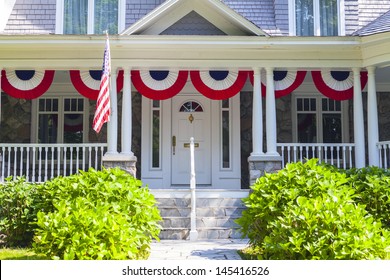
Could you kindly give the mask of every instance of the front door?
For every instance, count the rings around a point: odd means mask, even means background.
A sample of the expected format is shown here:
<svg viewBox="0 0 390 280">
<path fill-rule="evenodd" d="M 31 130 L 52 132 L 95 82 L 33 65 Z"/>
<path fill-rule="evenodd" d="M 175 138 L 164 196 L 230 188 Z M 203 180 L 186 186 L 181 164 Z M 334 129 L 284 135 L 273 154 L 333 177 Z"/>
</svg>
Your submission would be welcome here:
<svg viewBox="0 0 390 280">
<path fill-rule="evenodd" d="M 191 137 L 194 137 L 195 147 L 195 165 L 196 181 L 197 185 L 211 185 L 211 132 L 210 109 L 210 100 L 200 95 L 186 95 L 184 96 L 177 96 L 172 99 L 172 185 L 189 185 L 190 179 L 190 150 L 189 145 Z"/>
</svg>

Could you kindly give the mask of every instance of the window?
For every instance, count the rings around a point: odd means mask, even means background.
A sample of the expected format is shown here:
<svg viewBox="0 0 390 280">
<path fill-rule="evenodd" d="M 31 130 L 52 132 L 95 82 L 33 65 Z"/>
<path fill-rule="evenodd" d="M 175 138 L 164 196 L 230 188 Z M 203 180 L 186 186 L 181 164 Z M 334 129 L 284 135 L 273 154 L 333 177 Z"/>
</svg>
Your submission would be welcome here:
<svg viewBox="0 0 390 280">
<path fill-rule="evenodd" d="M 320 96 L 316 97 L 295 97 L 295 107 L 296 113 L 295 120 L 295 140 L 300 143 L 342 143 L 345 138 L 345 133 L 347 129 L 342 128 L 344 127 L 346 115 L 345 117 L 344 103 Z"/>
<path fill-rule="evenodd" d="M 56 29 L 56 34 L 103 34 L 106 29 L 111 34 L 117 34 L 124 29 L 125 24 L 124 19 L 125 19 L 126 1 L 124 0 L 57 0 Z"/>
<path fill-rule="evenodd" d="M 152 168 L 160 168 L 161 164 L 161 114 L 161 110 L 160 101 L 158 100 L 153 100 L 152 105 Z"/>
<path fill-rule="evenodd" d="M 83 143 L 85 135 L 85 123 L 84 116 L 86 116 L 85 107 L 85 99 L 83 98 L 58 97 L 54 98 L 46 97 L 48 98 L 40 98 L 37 102 L 38 110 L 37 139 L 37 143 Z"/>
<path fill-rule="evenodd" d="M 290 35 L 303 36 L 336 36 L 345 34 L 344 27 L 344 0 L 289 0 Z"/>
<path fill-rule="evenodd" d="M 231 166 L 231 144 L 230 146 L 231 140 L 231 130 L 230 126 L 231 122 L 230 117 L 231 117 L 230 106 L 230 99 L 226 99 L 221 101 L 221 137 L 222 143 L 221 147 L 222 151 L 221 150 L 222 158 L 222 169 L 229 169 Z"/>
</svg>

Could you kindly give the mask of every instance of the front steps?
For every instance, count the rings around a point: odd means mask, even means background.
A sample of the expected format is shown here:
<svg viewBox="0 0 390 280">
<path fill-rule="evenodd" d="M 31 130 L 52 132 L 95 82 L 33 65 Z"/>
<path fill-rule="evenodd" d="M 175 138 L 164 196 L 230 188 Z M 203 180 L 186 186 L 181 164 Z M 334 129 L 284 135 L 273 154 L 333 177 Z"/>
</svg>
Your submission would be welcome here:
<svg viewBox="0 0 390 280">
<path fill-rule="evenodd" d="M 238 239 L 242 237 L 238 230 L 239 226 L 233 221 L 240 217 L 245 208 L 241 199 L 248 196 L 249 190 L 225 190 L 221 189 L 213 190 L 198 189 L 196 192 L 196 214 L 197 216 L 196 223 L 198 234 L 198 239 L 202 240 L 211 239 L 227 239 L 229 238 Z M 191 212 L 191 201 L 190 190 L 176 189 L 168 189 L 164 190 L 160 189 L 158 190 L 151 190 L 155 197 L 163 220 L 161 223 L 163 228 L 160 234 L 160 239 L 189 239 L 191 224 L 190 216 Z"/>
</svg>

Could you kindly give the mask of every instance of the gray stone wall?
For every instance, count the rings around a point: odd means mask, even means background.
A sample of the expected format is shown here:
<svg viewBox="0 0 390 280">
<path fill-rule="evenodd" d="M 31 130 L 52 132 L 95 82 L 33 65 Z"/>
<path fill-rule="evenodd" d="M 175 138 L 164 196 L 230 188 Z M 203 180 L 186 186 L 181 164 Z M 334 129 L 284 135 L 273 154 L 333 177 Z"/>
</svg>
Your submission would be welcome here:
<svg viewBox="0 0 390 280">
<path fill-rule="evenodd" d="M 47 34 L 56 32 L 55 31 L 56 0 L 17 0 L 14 7 L 4 31 L 4 33 L 15 34 Z"/>
<path fill-rule="evenodd" d="M 1 113 L 0 136 L 0 143 L 30 143 L 31 119 L 31 101 L 23 99 L 16 99 L 4 93 L 1 93 Z"/>
</svg>

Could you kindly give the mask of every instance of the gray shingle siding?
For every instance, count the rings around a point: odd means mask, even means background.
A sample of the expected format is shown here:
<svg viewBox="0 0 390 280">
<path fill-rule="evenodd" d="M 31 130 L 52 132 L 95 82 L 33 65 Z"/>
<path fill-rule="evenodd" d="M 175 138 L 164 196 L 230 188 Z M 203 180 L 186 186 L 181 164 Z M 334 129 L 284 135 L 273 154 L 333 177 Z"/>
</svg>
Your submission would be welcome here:
<svg viewBox="0 0 390 280">
<path fill-rule="evenodd" d="M 359 28 L 358 26 L 359 18 L 359 5 L 357 0 L 344 0 L 345 6 L 345 31 L 346 35 L 348 35 L 352 34 L 355 30 Z"/>
<path fill-rule="evenodd" d="M 288 7 L 288 0 L 274 0 L 275 20 L 275 24 L 281 35 L 287 36 L 289 33 L 289 28 Z"/>
<path fill-rule="evenodd" d="M 126 3 L 126 28 L 127 28 L 136 22 L 154 9 L 158 6 L 162 4 L 166 0 L 127 0 Z"/>
<path fill-rule="evenodd" d="M 386 12 L 390 9 L 390 0 L 359 0 L 359 25 L 358 29 L 368 24 Z"/>
<path fill-rule="evenodd" d="M 55 32 L 56 0 L 17 0 L 14 7 L 4 31 L 4 33 L 15 34 L 46 34 Z"/>
</svg>

